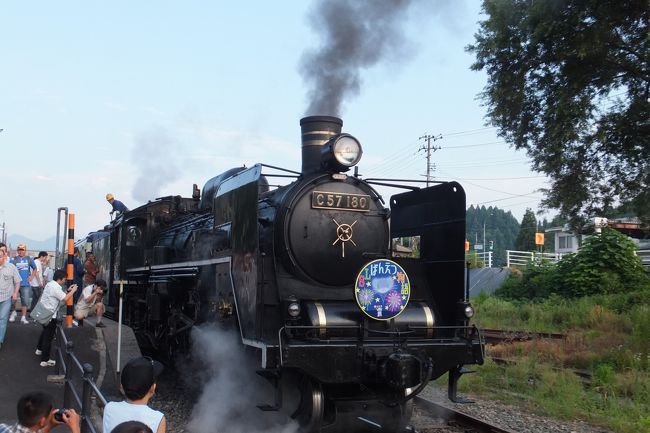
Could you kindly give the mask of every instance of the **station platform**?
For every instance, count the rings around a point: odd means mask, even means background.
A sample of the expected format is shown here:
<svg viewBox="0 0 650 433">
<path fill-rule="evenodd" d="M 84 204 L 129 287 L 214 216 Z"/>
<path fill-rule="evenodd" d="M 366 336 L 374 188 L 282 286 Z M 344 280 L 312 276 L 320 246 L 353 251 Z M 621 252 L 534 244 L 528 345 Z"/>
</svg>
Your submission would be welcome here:
<svg viewBox="0 0 650 433">
<path fill-rule="evenodd" d="M 54 398 L 56 407 L 62 407 L 64 388 L 61 380 L 57 380 L 58 367 L 40 367 L 40 357 L 34 354 L 42 328 L 40 324 L 31 321 L 27 324 L 21 324 L 19 316 L 15 323 L 8 323 L 7 332 L 0 353 L 0 423 L 12 424 L 17 421 L 16 404 L 22 394 L 32 391 L 42 391 L 50 393 Z M 64 328 L 66 338 L 73 343 L 74 353 L 81 364 L 88 363 L 93 367 L 93 378 L 104 396 L 108 400 L 121 400 L 116 374 L 117 370 L 118 324 L 110 319 L 102 318 L 105 328 L 96 328 L 94 317 L 84 320 L 84 326 Z M 129 327 L 122 325 L 121 348 L 120 360 L 121 368 L 130 359 L 141 355 L 134 333 Z M 53 350 L 50 358 L 54 360 L 56 355 L 54 349 L 59 343 L 55 340 L 53 344 Z M 58 427 L 54 432 L 67 431 L 67 428 Z"/>
</svg>

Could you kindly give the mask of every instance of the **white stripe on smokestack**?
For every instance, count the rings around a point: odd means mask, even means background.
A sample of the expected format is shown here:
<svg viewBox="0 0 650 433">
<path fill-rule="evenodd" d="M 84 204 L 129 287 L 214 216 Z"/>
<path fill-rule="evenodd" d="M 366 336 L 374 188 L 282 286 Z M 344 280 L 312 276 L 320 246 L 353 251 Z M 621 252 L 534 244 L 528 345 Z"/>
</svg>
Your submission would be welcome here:
<svg viewBox="0 0 650 433">
<path fill-rule="evenodd" d="M 302 174 L 307 175 L 319 171 L 321 166 L 321 154 L 323 146 L 332 138 L 340 134 L 343 122 L 340 118 L 329 116 L 309 116 L 300 120 L 302 135 Z"/>
</svg>

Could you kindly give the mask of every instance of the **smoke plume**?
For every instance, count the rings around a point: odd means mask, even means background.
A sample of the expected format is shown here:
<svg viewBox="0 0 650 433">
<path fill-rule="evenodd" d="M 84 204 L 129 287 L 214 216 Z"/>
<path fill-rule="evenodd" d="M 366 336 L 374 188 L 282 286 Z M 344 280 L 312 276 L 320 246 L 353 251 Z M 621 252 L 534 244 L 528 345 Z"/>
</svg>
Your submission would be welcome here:
<svg viewBox="0 0 650 433">
<path fill-rule="evenodd" d="M 306 52 L 301 59 L 301 74 L 308 86 L 308 99 L 310 103 L 305 115 L 322 114 L 340 116 L 342 104 L 346 99 L 359 93 L 361 82 L 360 72 L 386 59 L 397 60 L 404 57 L 408 51 L 401 27 L 406 21 L 406 16 L 410 6 L 418 0 L 320 0 L 310 14 L 310 22 L 315 31 L 322 36 L 322 46 L 313 51 Z"/>
<path fill-rule="evenodd" d="M 211 324 L 192 329 L 193 356 L 202 366 L 191 369 L 200 376 L 200 382 L 204 384 L 202 394 L 193 410 L 188 430 L 193 433 L 255 433 L 259 432 L 280 433 L 295 433 L 297 427 L 284 415 L 277 412 L 264 412 L 257 408 L 258 404 L 273 404 L 273 389 L 270 384 L 256 374 L 255 370 L 259 367 L 259 358 L 254 359 L 246 354 L 238 333 L 220 330 Z"/>
<path fill-rule="evenodd" d="M 140 202 L 146 202 L 160 196 L 162 187 L 180 178 L 180 172 L 174 157 L 178 149 L 178 143 L 164 128 L 157 126 L 137 135 L 132 153 L 132 161 L 138 169 L 139 173 L 133 188 L 132 194 L 133 198 Z"/>
</svg>

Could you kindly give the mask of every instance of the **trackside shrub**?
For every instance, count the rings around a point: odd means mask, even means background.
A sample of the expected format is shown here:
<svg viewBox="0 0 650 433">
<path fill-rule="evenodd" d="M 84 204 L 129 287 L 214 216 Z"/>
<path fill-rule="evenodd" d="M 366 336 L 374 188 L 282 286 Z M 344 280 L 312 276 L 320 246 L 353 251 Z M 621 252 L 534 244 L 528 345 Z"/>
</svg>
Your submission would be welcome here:
<svg viewBox="0 0 650 433">
<path fill-rule="evenodd" d="M 602 233 L 596 234 L 586 239 L 578 253 L 565 256 L 557 265 L 548 263 L 530 264 L 520 272 L 512 272 L 510 276 L 496 292 L 497 296 L 505 299 L 538 301 L 549 298 L 553 293 L 568 298 L 574 298 L 589 295 L 644 292 L 650 287 L 650 277 L 643 268 L 641 259 L 635 254 L 636 246 L 627 236 L 612 229 L 603 229 Z M 629 296 L 630 304 L 616 308 L 624 308 L 634 304 L 634 297 Z"/>
<path fill-rule="evenodd" d="M 586 239 L 578 253 L 567 256 L 558 263 L 556 271 L 561 278 L 557 278 L 558 290 L 561 295 L 569 297 L 576 297 L 595 294 L 617 293 L 642 288 L 648 284 L 648 277 L 643 268 L 641 260 L 635 255 L 636 245 L 628 237 L 617 231 L 610 229 L 603 229 L 602 233 L 596 234 Z"/>
</svg>

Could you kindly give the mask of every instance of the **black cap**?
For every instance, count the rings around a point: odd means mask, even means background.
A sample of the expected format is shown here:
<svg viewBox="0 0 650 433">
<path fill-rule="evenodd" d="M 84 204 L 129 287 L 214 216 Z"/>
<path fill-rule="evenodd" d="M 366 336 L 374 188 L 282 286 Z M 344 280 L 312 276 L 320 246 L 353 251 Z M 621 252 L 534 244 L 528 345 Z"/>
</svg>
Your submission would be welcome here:
<svg viewBox="0 0 650 433">
<path fill-rule="evenodd" d="M 159 362 L 146 357 L 138 357 L 130 360 L 124 367 L 121 374 L 121 384 L 127 396 L 130 394 L 144 396 L 150 388 L 156 381 L 156 379 L 163 370 L 163 365 Z"/>
</svg>

